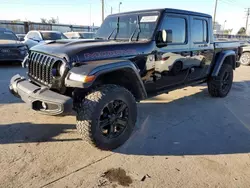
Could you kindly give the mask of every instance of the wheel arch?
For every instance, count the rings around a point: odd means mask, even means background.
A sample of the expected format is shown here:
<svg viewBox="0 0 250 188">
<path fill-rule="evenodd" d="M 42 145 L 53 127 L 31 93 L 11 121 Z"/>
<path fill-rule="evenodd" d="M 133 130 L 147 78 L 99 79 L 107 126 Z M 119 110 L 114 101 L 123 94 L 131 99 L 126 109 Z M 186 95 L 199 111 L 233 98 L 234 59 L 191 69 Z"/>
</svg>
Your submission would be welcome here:
<svg viewBox="0 0 250 188">
<path fill-rule="evenodd" d="M 220 70 L 223 64 L 228 64 L 232 65 L 232 68 L 235 69 L 236 67 L 236 55 L 235 51 L 231 50 L 227 50 L 225 51 L 219 53 L 221 54 L 219 54 L 217 59 L 215 60 L 215 64 L 214 68 L 212 72 L 212 74 L 213 78 L 214 76 L 218 76 Z"/>
<path fill-rule="evenodd" d="M 242 52 L 242 54 L 248 52 L 246 53 L 250 53 L 250 49 L 248 50 L 246 50 Z"/>
<path fill-rule="evenodd" d="M 143 100 L 143 99 L 147 98 L 147 94 L 146 90 L 139 73 L 140 70 L 137 68 L 135 64 L 128 60 L 119 60 L 103 60 L 91 62 L 88 62 L 88 64 L 72 68 L 69 72 L 65 79 L 65 83 L 67 87 L 74 88 L 78 91 L 83 91 L 83 93 L 89 92 L 91 89 L 104 84 L 114 84 L 119 85 L 127 89 L 133 94 L 137 101 Z M 87 83 L 83 83 L 79 81 L 73 81 L 69 79 L 69 75 L 73 73 L 80 75 L 94 76 L 95 79 L 92 81 Z"/>
<path fill-rule="evenodd" d="M 93 87 L 100 85 L 109 84 L 113 84 L 118 85 L 125 88 L 131 92 L 134 96 L 137 101 L 139 101 L 145 99 L 147 96 L 147 94 L 144 86 L 138 74 L 130 67 L 125 67 L 121 68 L 118 68 L 114 70 L 104 71 L 99 74 L 93 84 Z"/>
</svg>

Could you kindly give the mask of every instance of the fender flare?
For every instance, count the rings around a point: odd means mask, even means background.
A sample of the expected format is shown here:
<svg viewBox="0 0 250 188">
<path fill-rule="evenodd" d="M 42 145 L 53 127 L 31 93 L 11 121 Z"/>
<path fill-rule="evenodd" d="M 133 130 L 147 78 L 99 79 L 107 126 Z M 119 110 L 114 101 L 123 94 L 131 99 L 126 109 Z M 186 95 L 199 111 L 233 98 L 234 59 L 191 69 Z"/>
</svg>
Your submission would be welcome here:
<svg viewBox="0 0 250 188">
<path fill-rule="evenodd" d="M 139 73 L 139 69 L 130 61 L 126 60 L 119 60 L 115 59 L 117 60 L 103 60 L 91 62 L 88 62 L 87 64 L 72 68 L 69 72 L 68 74 L 72 73 L 91 76 L 95 74 L 95 80 L 89 83 L 83 83 L 69 80 L 67 75 L 65 82 L 66 86 L 72 87 L 83 88 L 87 88 L 91 87 L 94 82 L 103 75 L 106 74 L 116 71 L 121 70 L 127 70 L 131 71 L 134 75 L 136 79 L 135 83 L 136 83 L 139 90 L 140 90 L 141 96 L 140 98 L 143 99 L 147 98 L 147 94 L 146 90 Z"/>
<path fill-rule="evenodd" d="M 212 75 L 213 77 L 218 76 L 220 70 L 226 58 L 230 56 L 234 56 L 233 67 L 234 70 L 236 67 L 236 55 L 235 51 L 231 50 L 228 50 L 220 52 L 218 57 L 215 61 L 215 65 L 213 71 L 212 70 Z"/>
</svg>

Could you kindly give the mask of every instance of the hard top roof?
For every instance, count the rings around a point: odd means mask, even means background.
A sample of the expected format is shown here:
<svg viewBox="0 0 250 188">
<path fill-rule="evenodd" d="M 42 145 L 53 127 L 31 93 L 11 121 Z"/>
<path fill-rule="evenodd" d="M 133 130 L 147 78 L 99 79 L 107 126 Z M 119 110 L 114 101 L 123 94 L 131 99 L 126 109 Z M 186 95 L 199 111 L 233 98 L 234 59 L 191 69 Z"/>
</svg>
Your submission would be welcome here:
<svg viewBox="0 0 250 188">
<path fill-rule="evenodd" d="M 157 12 L 164 12 L 171 13 L 182 14 L 186 14 L 190 15 L 199 16 L 211 18 L 211 15 L 206 14 L 197 12 L 190 11 L 177 9 L 165 8 L 163 9 L 151 9 L 141 10 L 128 12 L 113 14 L 109 16 L 112 16 L 123 15 L 135 13 L 140 13 Z"/>
</svg>

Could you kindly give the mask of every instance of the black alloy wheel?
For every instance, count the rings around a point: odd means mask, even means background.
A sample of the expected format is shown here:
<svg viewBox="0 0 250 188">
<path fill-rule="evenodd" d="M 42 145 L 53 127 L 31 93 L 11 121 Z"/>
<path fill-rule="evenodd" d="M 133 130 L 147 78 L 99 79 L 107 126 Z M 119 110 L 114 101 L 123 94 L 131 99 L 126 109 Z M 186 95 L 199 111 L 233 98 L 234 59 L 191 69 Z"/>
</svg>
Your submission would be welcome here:
<svg viewBox="0 0 250 188">
<path fill-rule="evenodd" d="M 228 72 L 227 70 L 224 74 L 223 78 L 222 79 L 222 84 L 221 88 L 222 86 L 222 90 L 224 93 L 228 92 L 228 91 L 231 87 L 231 79 L 229 78 L 231 78 L 229 70 Z"/>
<path fill-rule="evenodd" d="M 119 136 L 126 128 L 128 124 L 129 115 L 128 108 L 127 104 L 124 102 L 120 100 L 115 100 L 110 102 L 103 108 L 99 121 L 99 126 L 103 136 L 104 136 L 109 139 L 112 139 Z"/>
</svg>

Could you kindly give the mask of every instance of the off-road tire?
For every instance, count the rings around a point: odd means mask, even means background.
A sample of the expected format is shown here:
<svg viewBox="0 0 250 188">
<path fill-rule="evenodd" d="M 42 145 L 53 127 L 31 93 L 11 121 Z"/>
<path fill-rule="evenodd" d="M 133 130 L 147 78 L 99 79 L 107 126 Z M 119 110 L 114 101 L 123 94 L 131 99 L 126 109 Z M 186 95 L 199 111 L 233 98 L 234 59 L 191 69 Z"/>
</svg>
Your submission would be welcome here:
<svg viewBox="0 0 250 188">
<path fill-rule="evenodd" d="M 241 55 L 240 62 L 241 64 L 245 66 L 249 66 L 250 64 L 250 52 L 245 52 Z"/>
<path fill-rule="evenodd" d="M 130 136 L 134 128 L 136 122 L 137 116 L 137 108 L 135 99 L 133 95 L 126 89 L 122 87 L 115 85 L 104 85 L 98 88 L 97 88 L 88 94 L 83 100 L 80 106 L 77 110 L 77 115 L 76 119 L 77 119 L 76 127 L 83 139 L 92 145 L 100 149 L 107 150 L 111 150 L 116 148 L 120 146 L 125 143 Z M 117 137 L 110 140 L 106 138 L 102 134 L 101 130 L 99 126 L 99 119 L 101 115 L 103 109 L 109 102 L 116 100 L 120 100 L 127 104 L 128 110 L 128 122 L 127 126 L 121 134 Z"/>
<path fill-rule="evenodd" d="M 230 91 L 232 86 L 233 80 L 233 72 L 232 65 L 227 64 L 223 64 L 218 75 L 218 76 L 209 78 L 207 83 L 208 87 L 209 94 L 213 97 L 220 97 L 222 98 L 227 96 L 227 95 Z M 223 90 L 223 77 L 224 77 L 227 72 L 229 75 L 228 84 L 227 89 Z"/>
</svg>

